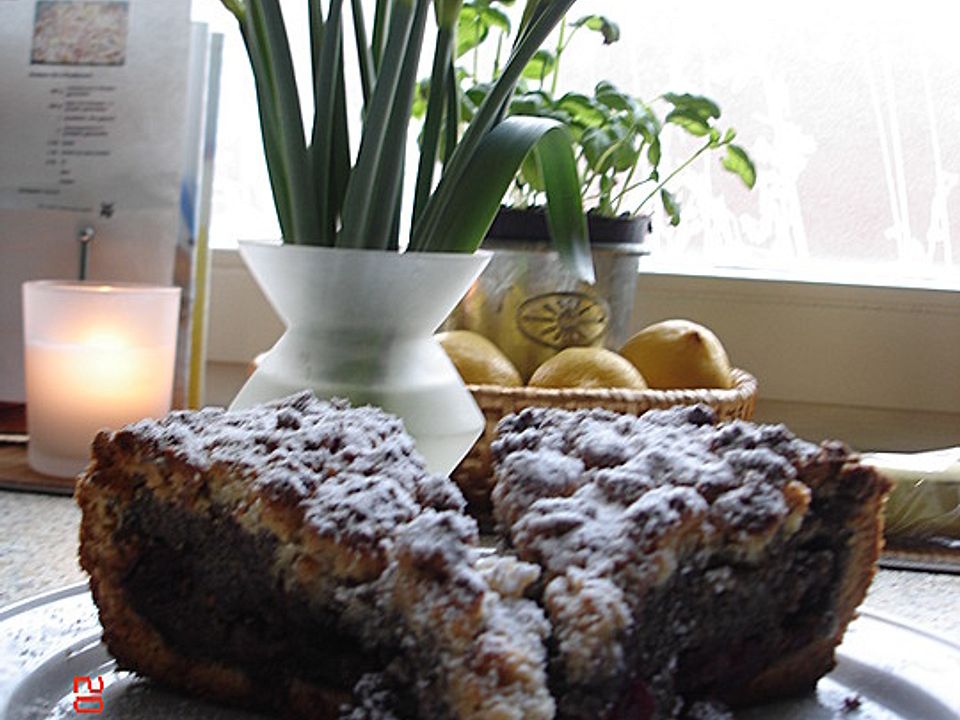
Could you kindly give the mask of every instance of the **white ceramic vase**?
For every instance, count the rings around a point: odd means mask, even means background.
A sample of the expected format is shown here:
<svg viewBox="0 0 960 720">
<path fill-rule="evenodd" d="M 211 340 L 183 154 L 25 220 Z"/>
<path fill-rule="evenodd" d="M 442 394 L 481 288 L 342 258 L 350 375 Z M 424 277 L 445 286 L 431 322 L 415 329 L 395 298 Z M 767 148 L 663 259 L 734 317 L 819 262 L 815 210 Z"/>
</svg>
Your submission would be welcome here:
<svg viewBox="0 0 960 720">
<path fill-rule="evenodd" d="M 310 388 L 323 398 L 344 397 L 356 405 L 372 404 L 400 417 L 425 458 L 430 471 L 449 475 L 483 431 L 484 418 L 449 359 L 432 335 L 487 264 L 491 254 L 409 253 L 253 243 L 240 243 L 240 253 L 266 296 L 287 327 L 286 332 L 263 358 L 232 404 L 230 409 L 244 408 Z"/>
</svg>

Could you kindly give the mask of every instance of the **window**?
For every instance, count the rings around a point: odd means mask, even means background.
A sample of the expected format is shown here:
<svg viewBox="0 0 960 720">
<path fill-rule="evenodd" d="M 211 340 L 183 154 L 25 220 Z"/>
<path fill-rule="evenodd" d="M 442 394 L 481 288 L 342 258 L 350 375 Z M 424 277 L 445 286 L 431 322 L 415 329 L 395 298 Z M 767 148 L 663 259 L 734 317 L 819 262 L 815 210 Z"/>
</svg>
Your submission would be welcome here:
<svg viewBox="0 0 960 720">
<path fill-rule="evenodd" d="M 960 82 L 960 59 L 952 45 L 959 12 L 933 0 L 904 3 L 814 0 L 795 6 L 746 0 L 635 4 L 626 0 L 578 0 L 572 15 L 602 13 L 620 24 L 621 41 L 604 47 L 592 33 L 577 38 L 561 66 L 560 89 L 588 89 L 605 78 L 647 100 L 667 91 L 702 93 L 715 99 L 758 166 L 757 187 L 749 193 L 711 157 L 704 158 L 678 177 L 673 189 L 683 204 L 683 222 L 675 229 L 656 217 L 652 257 L 643 261 L 636 304 L 636 327 L 664 317 L 689 317 L 712 327 L 726 341 L 734 362 L 760 377 L 759 420 L 784 421 L 808 437 L 839 437 L 862 449 L 922 449 L 956 443 L 960 403 L 958 348 L 960 344 L 960 247 Z M 278 234 L 262 156 L 250 70 L 232 17 L 216 2 L 195 0 L 195 15 L 226 35 L 223 90 L 212 229 L 214 245 L 228 249 L 240 238 L 271 238 Z M 234 253 L 215 254 L 208 402 L 228 402 L 244 378 L 246 363 L 283 331 Z M 305 0 L 282 0 L 299 58 L 306 58 Z M 687 155 L 693 140 L 679 131 L 664 138 L 664 169 Z"/>
<path fill-rule="evenodd" d="M 723 119 L 739 131 L 738 139 L 750 150 L 758 167 L 758 184 L 752 193 L 745 192 L 711 160 L 678 178 L 677 193 L 685 205 L 683 223 L 674 231 L 661 228 L 655 239 L 657 254 L 675 259 L 698 259 L 709 265 L 790 269 L 795 273 L 827 263 L 856 263 L 861 270 L 907 278 L 956 275 L 960 250 L 952 245 L 960 233 L 960 64 L 951 34 L 959 15 L 954 5 L 925 0 L 908 3 L 815 0 L 805 3 L 768 3 L 742 0 L 720 4 L 697 0 L 687 3 L 655 3 L 631 13 L 624 2 L 583 4 L 615 16 L 621 25 L 622 41 L 608 48 L 592 48 L 591 63 L 571 63 L 567 80 L 584 86 L 594 77 L 609 77 L 648 99 L 668 90 L 698 92 L 715 98 L 725 111 Z"/>
<path fill-rule="evenodd" d="M 862 273 L 949 280 L 960 262 L 954 239 L 960 232 L 960 64 L 951 33 L 960 14 L 948 3 L 926 0 L 904 3 L 833 2 L 818 0 L 798 5 L 739 0 L 718 5 L 705 0 L 637 5 L 619 0 L 579 0 L 571 16 L 599 12 L 619 23 L 621 41 L 603 47 L 596 35 L 581 34 L 571 46 L 561 68 L 561 88 L 588 89 L 605 78 L 649 101 L 665 91 L 702 93 L 716 99 L 724 111 L 723 123 L 735 127 L 758 166 L 757 187 L 749 193 L 712 158 L 703 158 L 676 179 L 673 187 L 683 206 L 683 223 L 676 229 L 659 220 L 652 244 L 659 260 L 701 266 L 822 271 L 824 264 L 855 263 Z M 231 247 L 238 238 L 276 237 L 278 233 L 261 153 L 251 75 L 233 18 L 218 2 L 195 2 L 194 16 L 226 34 L 223 87 L 212 235 L 215 247 Z M 305 1 L 282 0 L 296 59 L 306 57 Z M 694 140 L 672 127 L 664 140 L 664 169 L 688 155 Z"/>
</svg>

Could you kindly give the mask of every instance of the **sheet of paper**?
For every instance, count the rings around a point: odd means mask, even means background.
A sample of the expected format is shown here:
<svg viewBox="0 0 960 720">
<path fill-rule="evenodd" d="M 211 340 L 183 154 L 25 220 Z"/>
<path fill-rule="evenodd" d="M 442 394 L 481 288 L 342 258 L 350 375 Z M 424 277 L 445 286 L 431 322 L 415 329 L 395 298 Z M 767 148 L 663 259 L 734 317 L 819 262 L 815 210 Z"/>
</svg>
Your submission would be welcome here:
<svg viewBox="0 0 960 720">
<path fill-rule="evenodd" d="M 91 225 L 97 233 L 89 249 L 88 278 L 103 281 L 134 281 L 170 284 L 174 275 L 174 258 L 180 224 L 180 182 L 183 169 L 188 68 L 191 36 L 190 0 L 0 0 L 0 254 L 0 332 L 4 338 L 21 338 L 20 284 L 35 278 L 77 278 L 79 265 L 78 230 Z M 21 350 L 18 341 L 0 349 L 0 400 L 23 400 Z"/>
</svg>

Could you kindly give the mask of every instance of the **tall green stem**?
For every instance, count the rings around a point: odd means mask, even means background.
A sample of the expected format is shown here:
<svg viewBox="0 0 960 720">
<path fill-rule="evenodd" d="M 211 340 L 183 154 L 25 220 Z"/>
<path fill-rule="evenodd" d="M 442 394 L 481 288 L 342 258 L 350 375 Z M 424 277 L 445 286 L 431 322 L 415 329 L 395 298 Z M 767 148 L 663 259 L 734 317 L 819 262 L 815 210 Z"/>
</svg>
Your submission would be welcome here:
<svg viewBox="0 0 960 720">
<path fill-rule="evenodd" d="M 387 244 L 393 217 L 392 193 L 402 164 L 413 94 L 416 83 L 415 76 L 422 40 L 429 0 L 395 0 L 381 68 L 365 120 L 363 136 L 354 170 L 347 189 L 342 216 L 341 244 L 350 247 L 383 247 Z M 385 195 L 389 204 L 385 212 L 382 203 Z"/>
<path fill-rule="evenodd" d="M 352 13 L 355 35 L 355 41 L 358 58 L 358 63 L 364 107 L 369 101 L 375 79 L 374 62 L 372 53 L 367 40 L 366 28 L 361 0 L 351 0 Z"/>
<path fill-rule="evenodd" d="M 324 27 L 315 74 L 314 104 L 315 108 L 311 147 L 314 183 L 316 190 L 316 211 L 319 225 L 317 243 L 329 247 L 335 243 L 338 209 L 334 205 L 335 199 L 331 191 L 336 175 L 332 160 L 337 142 L 342 140 L 336 137 L 337 81 L 342 75 L 342 0 L 331 0 L 327 22 Z"/>
<path fill-rule="evenodd" d="M 274 120 L 271 143 L 265 149 L 278 155 L 272 164 L 274 168 L 279 168 L 286 180 L 286 193 L 290 214 L 288 225 L 293 237 L 286 237 L 289 242 L 318 243 L 320 231 L 314 200 L 314 183 L 308 165 L 300 105 L 286 31 L 278 0 L 248 0 L 246 7 L 247 28 L 251 36 L 248 48 L 253 48 L 255 77 L 263 85 L 262 96 L 271 110 L 267 113 Z"/>
<path fill-rule="evenodd" d="M 678 174 L 692 163 L 713 145 L 713 141 L 709 140 L 689 158 L 670 173 L 665 179 L 658 183 L 654 189 L 638 204 L 635 214 L 654 196 L 668 183 Z"/>
<path fill-rule="evenodd" d="M 447 81 L 446 74 L 451 67 L 453 43 L 455 39 L 455 26 L 442 25 L 439 29 L 434 55 L 426 114 L 422 134 L 418 171 L 414 197 L 413 218 L 414 224 L 419 217 L 432 189 L 435 164 L 444 109 L 443 99 L 446 92 Z"/>
<path fill-rule="evenodd" d="M 555 96 L 557 91 L 558 79 L 560 66 L 560 62 L 564 47 L 564 38 L 566 27 L 566 17 L 564 16 L 560 22 L 559 32 L 555 55 L 555 61 L 553 75 L 550 92 L 551 96 Z"/>
<path fill-rule="evenodd" d="M 386 43 L 387 33 L 387 28 L 389 27 L 391 12 L 391 0 L 376 0 L 376 6 L 374 18 L 374 26 L 371 41 L 371 52 L 375 74 L 380 74 L 382 59 Z"/>
<path fill-rule="evenodd" d="M 445 170 L 453 154 L 458 142 L 459 114 L 460 106 L 459 89 L 456 78 L 455 68 L 451 59 L 446 75 L 445 124 L 444 122 L 445 131 L 442 163 Z"/>
<path fill-rule="evenodd" d="M 615 215 L 619 214 L 626 190 L 629 186 L 638 164 L 639 163 L 634 163 L 631 167 L 627 175 L 622 184 L 621 189 L 614 201 L 612 202 L 613 212 Z"/>
</svg>

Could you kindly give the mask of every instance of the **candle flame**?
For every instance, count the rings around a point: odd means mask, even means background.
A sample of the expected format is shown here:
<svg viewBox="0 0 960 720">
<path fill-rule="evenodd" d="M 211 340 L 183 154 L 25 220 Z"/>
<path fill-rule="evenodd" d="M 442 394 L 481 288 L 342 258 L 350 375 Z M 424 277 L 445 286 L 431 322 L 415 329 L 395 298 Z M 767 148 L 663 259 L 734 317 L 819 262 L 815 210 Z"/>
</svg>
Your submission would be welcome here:
<svg viewBox="0 0 960 720">
<path fill-rule="evenodd" d="M 86 333 L 82 341 L 82 345 L 92 348 L 111 350 L 121 350 L 129 347 L 130 344 L 128 339 L 115 331 L 108 329 L 97 328 L 91 330 Z"/>
</svg>

